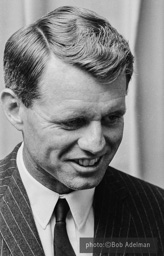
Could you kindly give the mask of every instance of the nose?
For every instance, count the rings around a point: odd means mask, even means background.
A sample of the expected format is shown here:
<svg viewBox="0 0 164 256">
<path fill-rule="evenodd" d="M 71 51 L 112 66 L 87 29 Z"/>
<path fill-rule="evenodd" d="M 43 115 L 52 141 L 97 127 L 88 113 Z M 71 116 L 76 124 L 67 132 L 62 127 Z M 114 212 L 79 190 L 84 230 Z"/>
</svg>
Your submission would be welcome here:
<svg viewBox="0 0 164 256">
<path fill-rule="evenodd" d="M 85 128 L 84 132 L 80 138 L 79 137 L 78 143 L 79 147 L 83 150 L 87 151 L 93 154 L 97 154 L 102 152 L 104 149 L 106 144 L 106 140 L 105 140 L 103 132 L 102 125 L 100 121 L 93 121 Z"/>
</svg>

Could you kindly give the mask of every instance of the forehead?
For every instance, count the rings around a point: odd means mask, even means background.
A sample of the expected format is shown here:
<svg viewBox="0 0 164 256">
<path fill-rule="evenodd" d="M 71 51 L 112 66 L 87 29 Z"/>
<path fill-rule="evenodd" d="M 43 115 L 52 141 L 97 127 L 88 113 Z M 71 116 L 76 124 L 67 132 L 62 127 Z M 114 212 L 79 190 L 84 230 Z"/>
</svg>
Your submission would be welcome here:
<svg viewBox="0 0 164 256">
<path fill-rule="evenodd" d="M 123 102 L 126 94 L 126 79 L 125 75 L 122 75 L 113 82 L 109 84 L 102 84 L 90 75 L 84 71 L 80 70 L 80 69 L 65 63 L 58 59 L 53 56 L 49 61 L 47 65 L 41 81 L 39 86 L 41 95 L 41 106 L 57 110 L 59 108 L 68 111 L 76 109 L 88 110 L 94 108 L 96 112 L 98 108 L 108 108 L 118 104 L 118 102 Z"/>
</svg>

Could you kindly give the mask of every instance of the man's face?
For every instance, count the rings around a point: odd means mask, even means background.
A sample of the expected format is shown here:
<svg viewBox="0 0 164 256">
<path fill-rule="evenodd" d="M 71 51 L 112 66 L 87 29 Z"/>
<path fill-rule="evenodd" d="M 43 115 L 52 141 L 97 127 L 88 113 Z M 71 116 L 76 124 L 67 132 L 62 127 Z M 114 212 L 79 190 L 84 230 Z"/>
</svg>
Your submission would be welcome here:
<svg viewBox="0 0 164 256">
<path fill-rule="evenodd" d="M 125 112 L 126 79 L 125 75 L 121 75 L 117 80 L 110 84 L 104 85 L 98 82 L 91 76 L 85 72 L 79 69 L 64 63 L 57 59 L 52 58 L 49 62 L 43 75 L 42 80 L 39 85 L 40 87 L 41 98 L 34 101 L 33 108 L 28 108 L 22 107 L 24 145 L 23 157 L 27 169 L 36 179 L 49 188 L 59 193 L 67 193 L 72 190 L 77 190 L 91 188 L 97 186 L 103 177 L 108 166 L 116 152 L 122 139 L 123 129 L 123 116 Z"/>
</svg>

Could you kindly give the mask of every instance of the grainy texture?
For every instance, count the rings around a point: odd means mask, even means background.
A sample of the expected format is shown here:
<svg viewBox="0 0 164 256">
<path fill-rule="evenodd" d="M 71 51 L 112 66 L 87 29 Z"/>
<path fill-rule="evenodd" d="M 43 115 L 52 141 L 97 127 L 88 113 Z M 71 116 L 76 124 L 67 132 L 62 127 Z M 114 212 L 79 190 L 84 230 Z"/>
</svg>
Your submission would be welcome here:
<svg viewBox="0 0 164 256">
<path fill-rule="evenodd" d="M 157 238 L 158 242 L 158 256 L 164 256 L 164 190 L 119 171 L 110 167 L 109 167 L 101 183 L 96 189 L 93 206 L 94 207 L 95 223 L 95 237 L 98 238 L 109 237 L 118 238 Z M 44 256 L 44 254 L 40 240 L 37 232 L 28 198 L 24 187 L 20 178 L 16 163 L 16 156 L 19 146 L 17 146 L 12 153 L 0 162 L 0 256 L 7 256 L 11 255 L 16 256 Z M 123 254 L 111 254 L 114 255 L 144 255 L 141 250 L 141 254 L 135 254 L 135 249 L 133 254 L 126 254 L 126 250 Z"/>
</svg>

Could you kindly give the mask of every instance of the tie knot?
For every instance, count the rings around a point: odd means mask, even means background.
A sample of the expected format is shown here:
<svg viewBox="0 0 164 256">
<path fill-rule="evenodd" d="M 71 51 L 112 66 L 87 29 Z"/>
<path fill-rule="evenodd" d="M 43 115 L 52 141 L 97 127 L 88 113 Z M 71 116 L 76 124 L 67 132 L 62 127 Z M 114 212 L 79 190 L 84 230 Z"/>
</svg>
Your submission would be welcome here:
<svg viewBox="0 0 164 256">
<path fill-rule="evenodd" d="M 66 200 L 67 199 L 59 199 L 56 205 L 55 209 L 54 213 L 55 211 L 56 222 L 65 222 L 66 216 L 69 210 L 69 206 Z"/>
</svg>

